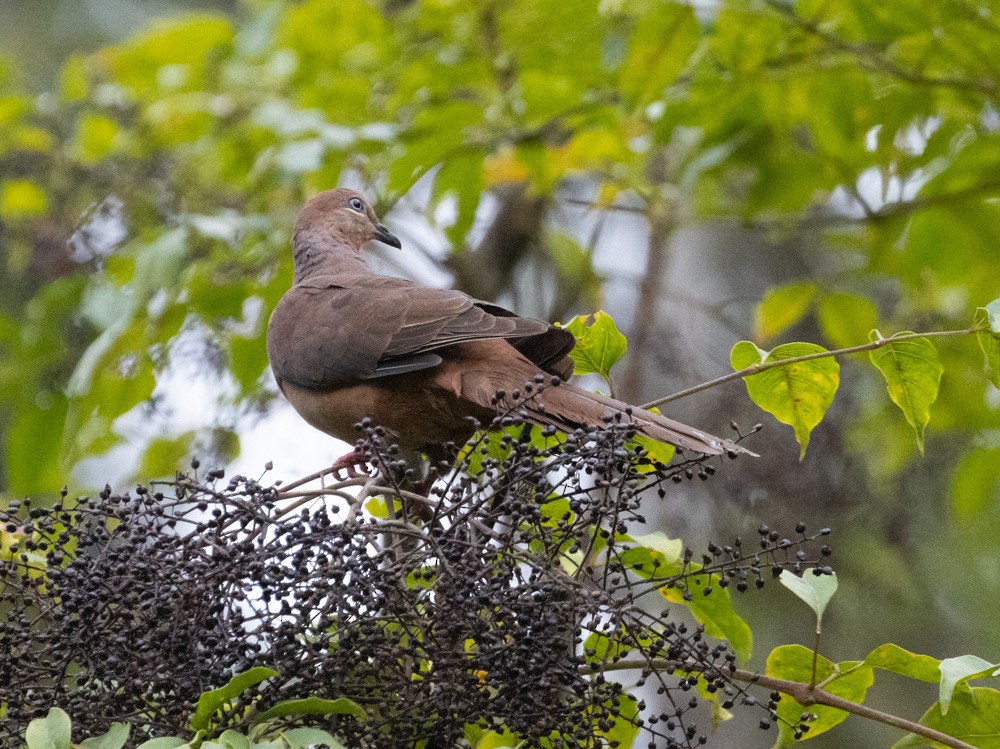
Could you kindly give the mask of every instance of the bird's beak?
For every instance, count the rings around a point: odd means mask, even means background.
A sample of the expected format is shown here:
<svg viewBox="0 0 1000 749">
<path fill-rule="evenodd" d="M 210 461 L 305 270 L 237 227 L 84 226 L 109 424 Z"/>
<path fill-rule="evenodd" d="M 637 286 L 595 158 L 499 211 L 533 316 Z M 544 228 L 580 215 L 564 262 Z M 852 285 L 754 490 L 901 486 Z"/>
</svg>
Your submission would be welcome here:
<svg viewBox="0 0 1000 749">
<path fill-rule="evenodd" d="M 374 239 L 384 243 L 397 249 L 401 249 L 402 245 L 400 239 L 389 231 L 383 224 L 377 224 L 375 227 Z"/>
</svg>

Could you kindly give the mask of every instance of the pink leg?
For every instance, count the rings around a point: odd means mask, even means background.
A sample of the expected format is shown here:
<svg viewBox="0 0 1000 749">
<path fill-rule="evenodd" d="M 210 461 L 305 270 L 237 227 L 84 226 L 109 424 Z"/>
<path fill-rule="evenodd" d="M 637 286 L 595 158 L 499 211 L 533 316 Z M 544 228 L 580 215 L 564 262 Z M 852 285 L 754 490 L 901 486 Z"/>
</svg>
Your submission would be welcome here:
<svg viewBox="0 0 1000 749">
<path fill-rule="evenodd" d="M 364 455 L 356 449 L 336 459 L 331 467 L 333 475 L 339 477 L 342 470 L 348 478 L 358 478 L 368 475 L 360 473 L 357 469 L 360 465 L 367 467 L 367 461 Z"/>
</svg>

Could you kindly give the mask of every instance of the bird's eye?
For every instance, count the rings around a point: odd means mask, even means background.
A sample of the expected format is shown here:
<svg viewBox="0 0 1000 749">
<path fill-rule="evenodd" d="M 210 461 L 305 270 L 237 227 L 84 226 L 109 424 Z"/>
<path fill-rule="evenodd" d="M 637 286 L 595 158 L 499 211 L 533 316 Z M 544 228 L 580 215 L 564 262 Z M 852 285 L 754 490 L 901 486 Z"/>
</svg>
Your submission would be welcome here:
<svg viewBox="0 0 1000 749">
<path fill-rule="evenodd" d="M 360 198 L 354 197 L 349 200 L 348 204 L 350 208 L 358 212 L 363 213 L 365 212 L 365 204 Z"/>
</svg>

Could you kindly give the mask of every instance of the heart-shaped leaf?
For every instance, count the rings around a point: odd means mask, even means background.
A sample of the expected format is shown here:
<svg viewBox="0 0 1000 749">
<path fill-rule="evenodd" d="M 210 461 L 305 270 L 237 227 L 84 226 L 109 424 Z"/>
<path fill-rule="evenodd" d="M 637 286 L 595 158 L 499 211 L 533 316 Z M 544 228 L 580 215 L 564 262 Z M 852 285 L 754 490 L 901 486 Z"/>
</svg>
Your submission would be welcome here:
<svg viewBox="0 0 1000 749">
<path fill-rule="evenodd" d="M 758 374 L 748 375 L 743 378 L 752 401 L 780 421 L 793 427 L 800 449 L 800 460 L 804 458 L 812 429 L 819 424 L 832 401 L 839 385 L 839 365 L 833 357 L 825 357 L 766 369 Z M 760 349 L 750 341 L 736 343 L 731 352 L 731 365 L 738 371 L 756 364 L 763 364 L 825 352 L 823 347 L 809 343 L 795 343 L 783 344 L 768 352 Z"/>
</svg>

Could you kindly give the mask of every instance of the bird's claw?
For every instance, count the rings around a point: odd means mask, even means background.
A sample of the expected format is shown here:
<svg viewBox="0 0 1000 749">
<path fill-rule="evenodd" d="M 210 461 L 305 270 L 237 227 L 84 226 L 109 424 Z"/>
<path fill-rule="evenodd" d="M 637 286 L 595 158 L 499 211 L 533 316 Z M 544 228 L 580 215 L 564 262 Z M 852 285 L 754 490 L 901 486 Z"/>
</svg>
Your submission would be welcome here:
<svg viewBox="0 0 1000 749">
<path fill-rule="evenodd" d="M 335 460 L 331 467 L 330 471 L 331 475 L 340 480 L 360 478 L 368 478 L 369 474 L 357 470 L 361 465 L 367 468 L 368 464 L 367 460 L 363 454 L 357 450 L 353 450 Z"/>
</svg>

